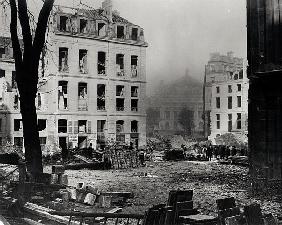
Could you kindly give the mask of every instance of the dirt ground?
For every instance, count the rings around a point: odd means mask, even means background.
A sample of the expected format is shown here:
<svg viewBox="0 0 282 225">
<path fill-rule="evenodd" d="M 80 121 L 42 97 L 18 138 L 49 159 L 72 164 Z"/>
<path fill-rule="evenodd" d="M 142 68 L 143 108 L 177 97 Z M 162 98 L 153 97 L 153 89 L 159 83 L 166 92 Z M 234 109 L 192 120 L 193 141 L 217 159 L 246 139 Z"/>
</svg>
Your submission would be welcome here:
<svg viewBox="0 0 282 225">
<path fill-rule="evenodd" d="M 202 162 L 181 161 L 177 162 L 149 162 L 146 167 L 123 170 L 107 170 L 103 171 L 99 170 L 70 170 L 66 171 L 69 179 L 69 185 L 74 186 L 79 182 L 85 182 L 99 188 L 100 191 L 129 191 L 134 193 L 134 198 L 130 200 L 131 204 L 123 209 L 123 213 L 142 213 L 154 204 L 166 203 L 169 191 L 177 189 L 194 189 L 194 206 L 204 213 L 211 215 L 216 215 L 216 199 L 232 196 L 235 197 L 237 205 L 242 206 L 255 202 L 260 203 L 264 213 L 270 212 L 276 215 L 281 215 L 282 211 L 282 204 L 276 199 L 256 199 L 251 197 L 248 192 L 249 187 L 248 172 L 248 168 L 232 165 L 223 165 L 216 162 Z M 147 176 L 143 175 L 147 172 Z"/>
</svg>

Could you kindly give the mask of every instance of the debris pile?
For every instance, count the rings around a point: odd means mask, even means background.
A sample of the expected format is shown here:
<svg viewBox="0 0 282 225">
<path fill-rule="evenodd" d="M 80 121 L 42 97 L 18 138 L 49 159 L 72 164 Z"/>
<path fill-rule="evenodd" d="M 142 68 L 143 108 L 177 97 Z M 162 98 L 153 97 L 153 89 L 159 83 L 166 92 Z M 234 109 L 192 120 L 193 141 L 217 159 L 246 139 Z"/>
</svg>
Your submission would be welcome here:
<svg viewBox="0 0 282 225">
<path fill-rule="evenodd" d="M 111 168 L 116 169 L 135 168 L 140 166 L 141 164 L 139 158 L 139 152 L 133 149 L 128 148 L 125 146 L 120 145 L 116 145 L 109 148 L 105 151 L 104 158 L 105 162 L 110 162 L 111 166 Z"/>
</svg>

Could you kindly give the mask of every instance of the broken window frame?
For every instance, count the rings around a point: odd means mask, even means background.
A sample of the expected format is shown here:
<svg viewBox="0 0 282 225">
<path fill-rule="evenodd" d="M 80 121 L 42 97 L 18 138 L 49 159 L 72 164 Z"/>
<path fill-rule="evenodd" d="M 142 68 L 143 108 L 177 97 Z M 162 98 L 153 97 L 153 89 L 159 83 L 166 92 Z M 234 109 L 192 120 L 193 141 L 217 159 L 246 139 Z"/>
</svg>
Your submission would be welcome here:
<svg viewBox="0 0 282 225">
<path fill-rule="evenodd" d="M 106 52 L 100 51 L 98 51 L 97 64 L 97 71 L 98 75 L 102 75 L 105 76 L 106 74 Z"/>
<path fill-rule="evenodd" d="M 16 71 L 12 71 L 12 76 L 11 85 L 12 89 L 17 89 L 16 75 Z"/>
<path fill-rule="evenodd" d="M 138 36 L 139 30 L 137 27 L 132 27 L 131 30 L 131 40 L 138 41 L 138 38 L 139 34 Z M 136 31 L 136 35 L 135 32 L 134 31 Z"/>
<path fill-rule="evenodd" d="M 97 26 L 96 31 L 97 29 L 97 34 L 99 37 L 103 37 L 106 36 L 106 32 L 107 34 L 106 29 L 107 31 L 106 26 L 106 22 L 102 21 L 97 21 Z M 102 25 L 104 26 L 101 26 Z"/>
<path fill-rule="evenodd" d="M 88 86 L 87 83 L 83 82 L 79 82 L 78 85 L 78 110 L 81 111 L 87 111 L 88 109 L 88 98 L 87 91 L 88 93 L 87 86 Z"/>
<path fill-rule="evenodd" d="M 138 99 L 131 99 L 131 111 L 134 112 L 138 112 L 138 103 L 139 103 Z"/>
<path fill-rule="evenodd" d="M 124 71 L 124 54 L 116 54 L 116 72 L 117 76 L 121 77 L 125 76 Z"/>
<path fill-rule="evenodd" d="M 88 126 L 86 125 L 88 124 L 87 121 L 88 120 L 78 120 L 78 133 L 88 133 L 87 130 Z"/>
<path fill-rule="evenodd" d="M 239 72 L 239 79 L 243 79 L 243 71 L 242 68 Z"/>
<path fill-rule="evenodd" d="M 131 77 L 132 77 L 136 78 L 138 75 L 138 56 L 136 55 L 131 55 Z"/>
<path fill-rule="evenodd" d="M 0 78 L 7 76 L 6 75 L 6 71 L 2 69 L 0 69 Z"/>
<path fill-rule="evenodd" d="M 88 50 L 84 49 L 83 49 L 79 49 L 79 72 L 83 74 L 89 73 L 88 72 L 87 66 Z"/>
<path fill-rule="evenodd" d="M 231 126 L 233 125 L 232 122 L 232 114 L 228 114 L 228 132 L 231 132 L 233 127 Z"/>
<path fill-rule="evenodd" d="M 42 105 L 42 95 L 39 91 L 37 94 L 36 101 L 36 109 L 39 110 L 41 109 Z"/>
<path fill-rule="evenodd" d="M 0 59 L 2 59 L 6 58 L 6 48 L 4 47 L 0 47 Z"/>
<path fill-rule="evenodd" d="M 58 109 L 61 110 L 68 110 L 68 81 L 60 80 L 62 81 L 58 81 Z M 63 101 L 64 102 L 60 103 L 61 96 Z M 59 106 L 61 105 L 62 107 Z"/>
<path fill-rule="evenodd" d="M 88 33 L 88 27 L 89 21 L 85 18 L 80 18 L 79 21 L 79 26 L 80 24 L 79 28 L 80 32 L 81 33 L 85 34 Z M 83 27 L 81 26 L 84 25 Z"/>
<path fill-rule="evenodd" d="M 242 97 L 241 96 L 237 96 L 237 107 L 240 108 L 242 107 Z"/>
<path fill-rule="evenodd" d="M 237 113 L 237 119 L 236 128 L 238 129 L 242 129 L 242 114 L 241 113 Z"/>
<path fill-rule="evenodd" d="M 139 91 L 139 87 L 137 86 L 131 86 L 131 97 L 137 98 L 138 96 Z"/>
<path fill-rule="evenodd" d="M 22 119 L 14 119 L 14 131 L 22 131 L 23 130 L 23 126 Z"/>
<path fill-rule="evenodd" d="M 232 93 L 232 85 L 228 85 L 228 93 Z"/>
<path fill-rule="evenodd" d="M 125 26 L 120 24 L 117 24 L 116 27 L 116 38 L 121 39 L 125 39 Z"/>
<path fill-rule="evenodd" d="M 105 93 L 106 95 L 106 85 L 104 84 L 97 84 L 97 110 L 100 111 L 104 111 L 106 110 L 105 105 L 106 107 Z"/>
<path fill-rule="evenodd" d="M 38 125 L 37 124 L 38 130 L 39 131 L 45 131 L 47 128 L 47 120 L 45 119 L 38 119 L 37 123 Z"/>
<path fill-rule="evenodd" d="M 59 47 L 59 72 L 69 72 L 68 59 L 68 48 L 64 47 Z"/>
<path fill-rule="evenodd" d="M 19 98 L 18 94 L 15 94 L 14 97 L 14 108 L 13 106 L 14 110 L 18 110 L 19 108 Z"/>
<path fill-rule="evenodd" d="M 120 112 L 125 111 L 125 99 L 123 98 L 116 98 L 116 111 Z"/>
<path fill-rule="evenodd" d="M 237 91 L 240 92 L 241 92 L 242 88 L 242 85 L 241 84 L 237 84 Z"/>
<path fill-rule="evenodd" d="M 104 133 L 106 128 L 106 120 L 97 120 L 97 133 Z"/>
<path fill-rule="evenodd" d="M 216 114 L 216 129 L 220 129 L 220 114 Z"/>
<path fill-rule="evenodd" d="M 216 97 L 216 108 L 219 109 L 220 109 L 220 97 Z"/>
<path fill-rule="evenodd" d="M 233 103 L 232 105 L 233 98 L 232 100 L 232 96 L 228 96 L 227 99 L 228 103 L 227 106 L 228 104 L 228 109 L 232 109 Z"/>
<path fill-rule="evenodd" d="M 66 119 L 58 119 L 58 128 L 57 132 L 60 133 L 64 133 L 64 134 L 68 133 L 68 120 Z"/>
<path fill-rule="evenodd" d="M 14 140 L 14 146 L 19 147 L 23 147 L 24 145 L 24 141 L 23 137 L 14 137 L 13 142 Z M 19 143 L 21 144 L 18 144 Z"/>
<path fill-rule="evenodd" d="M 42 147 L 46 145 L 47 143 L 47 137 L 39 137 L 40 145 Z"/>
<path fill-rule="evenodd" d="M 116 85 L 116 97 L 124 97 L 125 93 L 125 86 L 123 85 Z"/>
<path fill-rule="evenodd" d="M 67 30 L 67 22 L 69 18 L 65 15 L 59 15 L 59 31 L 66 32 Z"/>
<path fill-rule="evenodd" d="M 116 132 L 117 134 L 124 133 L 124 120 L 117 120 L 116 123 Z"/>
<path fill-rule="evenodd" d="M 138 133 L 138 131 L 139 125 L 138 127 L 139 124 L 137 120 L 133 120 L 132 122 L 131 120 L 131 133 Z"/>
</svg>

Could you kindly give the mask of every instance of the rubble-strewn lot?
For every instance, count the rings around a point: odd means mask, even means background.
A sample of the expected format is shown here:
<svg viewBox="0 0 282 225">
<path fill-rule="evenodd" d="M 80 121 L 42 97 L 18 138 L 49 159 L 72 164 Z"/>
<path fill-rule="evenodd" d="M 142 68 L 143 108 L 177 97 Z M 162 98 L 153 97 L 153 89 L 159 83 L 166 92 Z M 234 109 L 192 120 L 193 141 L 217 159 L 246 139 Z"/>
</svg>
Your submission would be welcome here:
<svg viewBox="0 0 282 225">
<path fill-rule="evenodd" d="M 231 196 L 235 197 L 238 205 L 242 206 L 252 202 L 256 202 L 260 204 L 264 212 L 270 212 L 276 215 L 282 214 L 282 209 L 281 204 L 274 199 L 255 199 L 250 196 L 247 191 L 249 183 L 248 180 L 248 169 L 244 167 L 240 167 L 232 165 L 222 165 L 215 162 L 202 162 L 181 161 L 177 162 L 160 162 L 150 163 L 145 167 L 133 169 L 121 170 L 107 170 L 103 171 L 99 170 L 89 170 L 65 171 L 69 176 L 69 185 L 76 186 L 77 182 L 86 182 L 98 188 L 102 191 L 132 191 L 134 194 L 131 204 L 123 209 L 124 214 L 132 212 L 138 213 L 142 213 L 147 209 L 154 204 L 165 203 L 167 200 L 169 191 L 175 189 L 194 189 L 194 203 L 196 208 L 205 213 L 212 215 L 216 215 L 216 199 Z"/>
</svg>

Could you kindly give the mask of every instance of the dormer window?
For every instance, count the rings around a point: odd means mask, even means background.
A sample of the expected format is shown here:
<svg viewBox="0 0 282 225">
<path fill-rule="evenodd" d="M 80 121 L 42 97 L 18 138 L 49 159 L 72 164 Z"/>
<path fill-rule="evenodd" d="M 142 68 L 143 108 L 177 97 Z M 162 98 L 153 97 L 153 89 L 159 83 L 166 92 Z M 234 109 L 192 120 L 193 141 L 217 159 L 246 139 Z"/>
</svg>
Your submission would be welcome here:
<svg viewBox="0 0 282 225">
<path fill-rule="evenodd" d="M 80 33 L 87 33 L 87 25 L 88 21 L 84 19 L 80 19 Z"/>
<path fill-rule="evenodd" d="M 138 36 L 138 28 L 132 28 L 132 32 L 131 36 L 132 40 L 136 40 L 137 42 Z"/>
<path fill-rule="evenodd" d="M 98 32 L 98 36 L 105 36 L 106 34 L 106 24 L 104 23 L 98 23 L 98 30 L 97 28 Z"/>
<path fill-rule="evenodd" d="M 117 28 L 117 38 L 124 39 L 125 35 L 124 32 L 124 26 L 122 26 L 118 25 Z"/>
<path fill-rule="evenodd" d="M 60 31 L 67 31 L 67 23 L 68 17 L 66 16 L 60 16 Z"/>
</svg>

